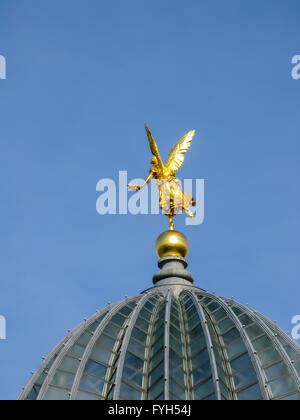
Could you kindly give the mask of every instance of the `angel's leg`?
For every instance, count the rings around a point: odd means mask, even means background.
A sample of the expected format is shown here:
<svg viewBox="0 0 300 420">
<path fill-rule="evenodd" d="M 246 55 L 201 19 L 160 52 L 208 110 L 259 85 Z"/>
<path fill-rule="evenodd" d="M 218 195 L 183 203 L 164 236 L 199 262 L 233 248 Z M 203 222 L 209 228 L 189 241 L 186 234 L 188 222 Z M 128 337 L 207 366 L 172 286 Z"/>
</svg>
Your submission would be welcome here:
<svg viewBox="0 0 300 420">
<path fill-rule="evenodd" d="M 185 207 L 183 207 L 183 210 L 187 213 L 190 218 L 194 218 L 194 213 L 193 215 L 192 211 Z"/>
<path fill-rule="evenodd" d="M 168 217 L 169 225 L 169 230 L 174 230 L 174 225 L 173 216 L 166 214 L 167 219 Z"/>
<path fill-rule="evenodd" d="M 159 187 L 159 207 L 162 211 L 163 207 L 163 192 L 161 187 Z"/>
</svg>

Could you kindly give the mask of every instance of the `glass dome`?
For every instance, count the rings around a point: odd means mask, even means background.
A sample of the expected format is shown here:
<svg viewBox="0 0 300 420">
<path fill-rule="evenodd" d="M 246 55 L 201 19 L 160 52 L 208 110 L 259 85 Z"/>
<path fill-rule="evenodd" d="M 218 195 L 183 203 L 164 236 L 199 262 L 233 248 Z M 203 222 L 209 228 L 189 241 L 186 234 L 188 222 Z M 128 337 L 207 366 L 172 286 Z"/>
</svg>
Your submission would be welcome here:
<svg viewBox="0 0 300 420">
<path fill-rule="evenodd" d="M 63 339 L 43 362 L 19 396 L 20 400 L 250 400 L 300 400 L 300 347 L 275 324 L 256 311 L 231 299 L 220 297 L 193 286 L 191 274 L 185 270 L 186 261 L 179 257 L 167 257 L 160 261 L 161 271 L 154 276 L 155 287 L 138 295 L 108 306 L 80 324 Z"/>
</svg>

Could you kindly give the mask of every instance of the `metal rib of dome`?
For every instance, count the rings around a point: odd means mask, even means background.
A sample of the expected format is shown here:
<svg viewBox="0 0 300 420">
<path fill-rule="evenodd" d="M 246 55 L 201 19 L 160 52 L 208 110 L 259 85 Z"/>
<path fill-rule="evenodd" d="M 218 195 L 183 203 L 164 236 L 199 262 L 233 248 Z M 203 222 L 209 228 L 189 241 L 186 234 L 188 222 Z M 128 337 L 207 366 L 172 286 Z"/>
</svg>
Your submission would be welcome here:
<svg viewBox="0 0 300 420">
<path fill-rule="evenodd" d="M 300 350 L 298 345 L 276 325 L 259 313 L 230 299 L 219 297 L 192 286 L 190 282 L 176 277 L 173 270 L 171 278 L 162 280 L 153 288 L 141 294 L 109 306 L 82 323 L 65 337 L 43 362 L 21 393 L 19 400 L 237 400 L 300 400 Z M 176 258 L 176 263 L 185 264 L 183 259 Z M 160 279 L 165 277 L 160 272 Z"/>
</svg>

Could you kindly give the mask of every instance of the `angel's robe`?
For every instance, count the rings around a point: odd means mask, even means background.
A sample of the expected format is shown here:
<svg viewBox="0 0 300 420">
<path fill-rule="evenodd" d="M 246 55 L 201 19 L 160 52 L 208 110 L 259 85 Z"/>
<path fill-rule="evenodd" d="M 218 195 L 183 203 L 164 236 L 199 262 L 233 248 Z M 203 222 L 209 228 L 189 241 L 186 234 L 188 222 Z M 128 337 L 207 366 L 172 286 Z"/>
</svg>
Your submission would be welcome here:
<svg viewBox="0 0 300 420">
<path fill-rule="evenodd" d="M 192 196 L 184 192 L 181 187 L 181 183 L 176 177 L 172 177 L 157 179 L 157 185 L 159 189 L 159 207 L 163 210 L 165 215 L 174 216 L 182 211 L 187 209 L 195 204 L 194 200 Z"/>
</svg>

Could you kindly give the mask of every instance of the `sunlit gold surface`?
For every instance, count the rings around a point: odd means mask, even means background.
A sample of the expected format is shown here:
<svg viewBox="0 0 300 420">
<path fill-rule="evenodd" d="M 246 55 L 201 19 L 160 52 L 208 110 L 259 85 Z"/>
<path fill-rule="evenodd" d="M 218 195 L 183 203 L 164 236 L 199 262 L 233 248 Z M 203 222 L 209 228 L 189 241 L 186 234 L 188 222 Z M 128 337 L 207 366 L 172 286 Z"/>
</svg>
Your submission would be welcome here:
<svg viewBox="0 0 300 420">
<path fill-rule="evenodd" d="M 149 183 L 152 178 L 156 179 L 159 190 L 159 207 L 163 210 L 169 221 L 169 230 L 174 230 L 174 226 L 173 217 L 183 210 L 192 218 L 194 217 L 189 207 L 196 205 L 195 201 L 192 196 L 185 193 L 181 188 L 180 182 L 175 176 L 176 171 L 180 168 L 183 163 L 185 154 L 189 148 L 195 133 L 195 130 L 190 131 L 180 140 L 175 145 L 171 150 L 168 157 L 167 163 L 164 165 L 161 158 L 155 141 L 147 125 L 145 125 L 151 152 L 153 156 L 151 160 L 151 166 L 148 177 L 143 185 L 132 184 L 128 184 L 128 188 L 131 190 L 138 191 Z"/>
<path fill-rule="evenodd" d="M 156 251 L 159 258 L 163 258 L 169 256 L 177 256 L 185 258 L 187 256 L 189 249 L 189 244 L 187 238 L 181 232 L 174 230 L 169 230 L 164 232 L 157 238 L 156 245 Z"/>
</svg>

